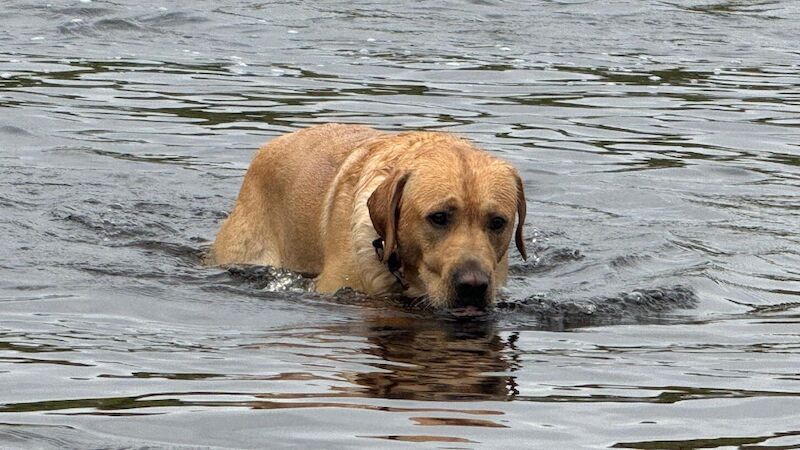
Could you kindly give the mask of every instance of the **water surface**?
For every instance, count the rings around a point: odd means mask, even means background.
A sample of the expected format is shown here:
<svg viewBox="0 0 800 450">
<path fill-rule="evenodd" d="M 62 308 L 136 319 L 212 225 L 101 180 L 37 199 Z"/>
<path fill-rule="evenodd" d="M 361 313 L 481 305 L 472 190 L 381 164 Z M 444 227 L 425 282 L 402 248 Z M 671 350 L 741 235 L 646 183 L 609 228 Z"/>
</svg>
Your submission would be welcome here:
<svg viewBox="0 0 800 450">
<path fill-rule="evenodd" d="M 0 11 L 0 423 L 0 446 L 16 448 L 344 447 L 497 448 L 792 448 L 800 446 L 800 130 L 800 8 L 791 0 L 448 2 L 268 2 L 229 0 L 201 3 L 18 0 L 4 2 Z M 231 271 L 202 267 L 198 261 L 233 202 L 254 149 L 270 137 L 329 120 L 366 124 L 388 131 L 431 129 L 457 132 L 518 166 L 528 198 L 528 263 L 512 255 L 512 277 L 500 309 L 486 320 L 462 324 L 346 292 L 332 298 L 308 293 L 302 277 L 254 267 Z"/>
</svg>

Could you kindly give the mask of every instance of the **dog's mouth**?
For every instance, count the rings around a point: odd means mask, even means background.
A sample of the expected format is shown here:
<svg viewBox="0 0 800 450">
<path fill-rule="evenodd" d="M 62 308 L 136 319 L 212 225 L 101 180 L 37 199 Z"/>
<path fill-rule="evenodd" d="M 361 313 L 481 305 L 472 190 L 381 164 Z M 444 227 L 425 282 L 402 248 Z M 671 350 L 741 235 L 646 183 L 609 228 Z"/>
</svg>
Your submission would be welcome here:
<svg viewBox="0 0 800 450">
<path fill-rule="evenodd" d="M 424 295 L 413 298 L 404 298 L 404 302 L 406 306 L 416 309 L 432 311 L 437 316 L 453 318 L 458 320 L 467 319 L 478 318 L 489 315 L 492 309 L 491 305 L 485 307 L 472 305 L 462 306 L 458 306 L 438 305 L 432 304 L 429 296 Z"/>
<path fill-rule="evenodd" d="M 466 318 L 479 317 L 487 314 L 488 310 L 485 308 L 481 308 L 474 306 L 468 306 L 448 309 L 447 312 L 453 316 L 459 318 Z"/>
</svg>

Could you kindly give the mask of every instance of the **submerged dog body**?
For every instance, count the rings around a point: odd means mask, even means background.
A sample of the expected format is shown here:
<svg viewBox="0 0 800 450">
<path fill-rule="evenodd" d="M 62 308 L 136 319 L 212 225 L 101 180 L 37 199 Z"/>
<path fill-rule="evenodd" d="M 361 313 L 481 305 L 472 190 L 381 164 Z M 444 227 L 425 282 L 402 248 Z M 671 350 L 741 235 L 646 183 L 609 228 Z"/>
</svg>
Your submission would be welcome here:
<svg viewBox="0 0 800 450">
<path fill-rule="evenodd" d="M 401 293 L 409 297 L 424 297 L 432 307 L 485 307 L 494 302 L 495 289 L 505 283 L 508 265 L 508 250 L 516 219 L 516 246 L 526 259 L 522 233 L 526 205 L 521 181 L 514 167 L 478 149 L 468 141 L 447 133 L 431 132 L 385 133 L 359 125 L 325 124 L 281 136 L 261 148 L 248 169 L 233 211 L 221 226 L 208 259 L 213 264 L 249 264 L 270 265 L 316 276 L 316 291 L 332 292 L 346 286 L 373 295 Z"/>
</svg>

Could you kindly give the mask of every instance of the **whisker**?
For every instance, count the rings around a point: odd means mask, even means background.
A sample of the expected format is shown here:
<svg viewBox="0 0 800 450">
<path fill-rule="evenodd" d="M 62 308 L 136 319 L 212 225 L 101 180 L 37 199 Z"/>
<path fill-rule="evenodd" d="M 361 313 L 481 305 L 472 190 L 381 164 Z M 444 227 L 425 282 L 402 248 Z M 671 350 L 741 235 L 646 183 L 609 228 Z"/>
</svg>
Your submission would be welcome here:
<svg viewBox="0 0 800 450">
<path fill-rule="evenodd" d="M 428 310 L 431 306 L 429 301 L 429 297 L 427 295 L 423 295 L 413 299 L 410 305 L 415 308 L 419 308 L 423 310 Z"/>
</svg>

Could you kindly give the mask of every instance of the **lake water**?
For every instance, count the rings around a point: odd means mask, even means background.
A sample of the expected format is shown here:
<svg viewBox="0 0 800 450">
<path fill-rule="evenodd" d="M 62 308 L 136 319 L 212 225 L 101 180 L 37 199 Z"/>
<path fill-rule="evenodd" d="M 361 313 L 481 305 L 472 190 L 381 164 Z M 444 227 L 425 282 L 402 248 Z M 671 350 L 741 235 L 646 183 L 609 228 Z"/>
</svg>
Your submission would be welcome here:
<svg viewBox="0 0 800 450">
<path fill-rule="evenodd" d="M 800 6 L 795 0 L 437 1 L 198 2 L 23 0 L 0 3 L 0 448 L 272 448 L 294 446 L 314 448 L 799 448 L 800 440 Z M 486 320 L 461 323 L 346 292 L 330 297 L 308 293 L 301 277 L 269 269 L 226 270 L 202 267 L 198 261 L 233 202 L 253 151 L 269 138 L 310 125 L 332 121 L 367 124 L 385 130 L 435 129 L 459 133 L 518 166 L 526 184 L 530 262 L 512 256 L 512 278 L 498 311 Z"/>
</svg>

